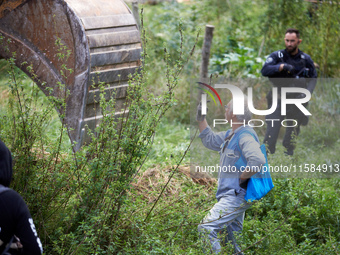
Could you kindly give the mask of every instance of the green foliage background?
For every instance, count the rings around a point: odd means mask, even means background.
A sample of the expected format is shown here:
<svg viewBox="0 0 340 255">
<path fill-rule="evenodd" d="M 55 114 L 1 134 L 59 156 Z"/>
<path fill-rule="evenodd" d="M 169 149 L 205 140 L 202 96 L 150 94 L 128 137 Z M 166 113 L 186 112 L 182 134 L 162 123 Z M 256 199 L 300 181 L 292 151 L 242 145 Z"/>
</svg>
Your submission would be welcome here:
<svg viewBox="0 0 340 255">
<path fill-rule="evenodd" d="M 35 84 L 10 62 L 1 61 L 0 86 L 1 90 L 0 117 L 0 136 L 10 148 L 16 160 L 13 186 L 25 199 L 36 223 L 46 254 L 202 254 L 203 244 L 197 233 L 197 226 L 215 202 L 216 181 L 207 179 L 199 184 L 189 177 L 189 152 L 182 158 L 190 139 L 190 85 L 197 81 L 205 23 L 215 25 L 210 71 L 231 78 L 260 77 L 260 70 L 265 57 L 272 51 L 284 48 L 283 35 L 286 27 L 295 27 L 301 30 L 303 41 L 301 47 L 320 66 L 319 77 L 338 77 L 339 67 L 339 2 L 324 2 L 317 6 L 303 0 L 253 1 L 228 1 L 210 0 L 179 4 L 175 2 L 144 6 L 147 47 L 147 59 L 142 77 L 136 77 L 131 83 L 131 97 L 132 118 L 124 120 L 126 124 L 122 137 L 117 133 L 116 124 L 108 112 L 104 123 L 95 131 L 100 135 L 87 147 L 75 154 L 71 150 L 66 131 L 53 108 L 59 104 L 53 98 L 45 97 Z M 242 248 L 249 247 L 245 254 L 338 254 L 340 250 L 340 203 L 339 194 L 340 182 L 338 178 L 320 179 L 276 178 L 274 190 L 262 200 L 254 204 L 246 213 L 243 232 L 238 238 Z M 295 155 L 288 158 L 283 155 L 283 149 L 280 145 L 276 154 L 269 156 L 272 165 L 315 163 L 339 164 L 340 143 L 339 130 L 340 84 L 332 86 L 318 86 L 309 107 L 314 117 L 307 126 L 302 129 Z M 186 65 L 181 69 L 196 39 L 196 30 L 201 30 L 196 49 Z M 159 101 L 166 102 L 166 106 L 160 115 L 152 108 Z M 223 254 L 233 254 L 232 246 L 228 245 L 223 248 Z M 256 98 L 264 102 L 265 94 L 257 89 Z M 104 110 L 109 103 L 114 109 L 114 101 L 101 103 Z M 18 102 L 18 98 L 22 99 L 22 108 Z M 179 32 L 179 22 L 184 39 Z M 168 84 L 172 87 L 169 95 Z M 177 162 L 182 162 L 177 169 Z"/>
</svg>

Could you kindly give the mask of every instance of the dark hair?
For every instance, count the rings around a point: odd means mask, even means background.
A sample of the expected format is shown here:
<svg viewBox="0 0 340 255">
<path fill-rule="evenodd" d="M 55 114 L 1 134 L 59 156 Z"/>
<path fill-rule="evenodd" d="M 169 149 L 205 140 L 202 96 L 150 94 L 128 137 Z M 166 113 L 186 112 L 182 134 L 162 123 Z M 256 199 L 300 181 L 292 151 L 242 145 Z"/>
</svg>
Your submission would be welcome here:
<svg viewBox="0 0 340 255">
<path fill-rule="evenodd" d="M 11 181 L 12 177 L 12 158 L 11 154 L 9 150 L 4 143 L 0 140 L 0 184 L 2 184 L 4 186 L 8 187 Z"/>
<path fill-rule="evenodd" d="M 292 28 L 288 28 L 285 33 L 285 34 L 290 33 L 295 33 L 298 39 L 299 37 L 300 39 L 300 34 L 298 29 Z"/>
</svg>

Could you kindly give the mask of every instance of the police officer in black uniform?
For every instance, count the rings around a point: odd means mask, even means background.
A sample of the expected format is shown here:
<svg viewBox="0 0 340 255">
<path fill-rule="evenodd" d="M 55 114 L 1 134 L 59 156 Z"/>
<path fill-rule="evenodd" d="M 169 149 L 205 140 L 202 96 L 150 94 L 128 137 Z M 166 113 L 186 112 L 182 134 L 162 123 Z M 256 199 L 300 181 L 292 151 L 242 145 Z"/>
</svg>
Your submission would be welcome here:
<svg viewBox="0 0 340 255">
<path fill-rule="evenodd" d="M 268 76 L 274 87 L 279 87 L 278 90 L 279 91 L 277 108 L 273 113 L 266 116 L 267 125 L 267 129 L 264 141 L 267 145 L 270 153 L 275 153 L 275 147 L 281 125 L 281 121 L 285 119 L 296 119 L 297 125 L 293 127 L 295 123 L 292 121 L 286 121 L 287 129 L 283 141 L 283 145 L 286 149 L 285 153 L 288 155 L 292 155 L 295 147 L 294 141 L 300 130 L 300 125 L 307 125 L 308 121 L 308 116 L 306 116 L 294 105 L 287 105 L 287 109 L 286 116 L 282 116 L 281 113 L 280 87 L 299 87 L 307 89 L 312 94 L 316 84 L 317 73 L 315 69 L 314 63 L 309 55 L 298 49 L 298 47 L 301 42 L 299 31 L 296 29 L 291 28 L 286 30 L 285 37 L 285 43 L 286 49 L 277 51 L 270 54 L 265 63 L 261 71 L 263 76 Z M 286 98 L 304 98 L 306 94 L 300 93 L 290 93 Z M 272 104 L 272 92 L 269 92 L 267 96 L 268 110 Z M 270 121 L 274 119 L 279 121 Z M 306 108 L 307 103 L 304 104 Z"/>
</svg>

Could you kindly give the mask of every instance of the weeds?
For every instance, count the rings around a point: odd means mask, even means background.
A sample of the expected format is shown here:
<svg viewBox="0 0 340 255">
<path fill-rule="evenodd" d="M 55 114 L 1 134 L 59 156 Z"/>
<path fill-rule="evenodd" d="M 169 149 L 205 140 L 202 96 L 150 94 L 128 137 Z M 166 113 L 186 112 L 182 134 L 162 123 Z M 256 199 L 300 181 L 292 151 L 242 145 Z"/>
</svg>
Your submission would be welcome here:
<svg viewBox="0 0 340 255">
<path fill-rule="evenodd" d="M 173 29 L 163 28 L 167 33 L 158 36 L 161 41 L 156 52 L 162 60 L 153 62 L 154 53 L 144 44 L 144 68 L 130 81 L 125 114 L 115 117 L 107 109 L 115 110 L 115 99 L 106 102 L 102 93 L 100 100 L 104 118 L 92 135 L 92 142 L 85 146 L 77 153 L 73 153 L 61 120 L 52 131 L 46 131 L 56 119 L 55 107 L 59 107 L 61 103 L 51 98 L 42 101 L 42 94 L 36 86 L 19 75 L 10 58 L 8 66 L 10 78 L 8 93 L 8 105 L 1 107 L 0 136 L 11 149 L 16 162 L 13 186 L 26 200 L 34 219 L 47 254 L 201 254 L 201 244 L 197 234 L 197 225 L 214 203 L 215 181 L 211 180 L 197 184 L 189 177 L 189 166 L 174 167 L 188 144 L 187 125 L 171 124 L 171 120 L 179 120 L 184 123 L 188 122 L 188 86 L 197 70 L 198 55 L 184 70 L 185 51 L 190 55 L 181 40 L 181 32 L 170 43 L 171 49 L 164 50 L 163 44 L 172 34 Z M 243 249 L 250 246 L 245 253 L 252 254 L 338 254 L 340 244 L 339 197 L 340 183 L 338 179 L 286 179 L 276 178 L 273 192 L 247 210 L 243 233 L 238 238 Z M 301 134 L 295 156 L 291 158 L 284 157 L 282 146 L 278 146 L 278 152 L 268 158 L 271 164 L 298 164 L 312 161 L 318 163 L 328 160 L 332 163 L 338 162 L 339 143 L 338 138 L 337 86 L 331 87 L 317 86 L 310 108 L 315 117 Z M 248 13 L 237 3 L 229 2 L 234 6 L 235 16 L 231 21 L 234 27 L 246 21 L 240 13 Z M 238 41 L 243 38 L 246 46 L 259 27 L 247 33 L 235 29 L 233 36 Z M 200 19 L 204 13 L 199 6 L 191 7 L 192 23 L 185 23 L 189 31 L 196 18 Z M 224 24 L 224 10 L 230 10 L 227 1 L 219 10 L 219 23 Z M 156 93 L 152 93 L 155 84 L 162 84 L 162 89 L 155 89 Z M 269 44 L 276 47 L 279 39 L 274 38 Z M 211 8 L 216 0 L 203 3 Z M 260 91 L 256 91 L 256 97 L 264 99 Z M 230 247 L 223 247 L 226 254 L 231 252 Z M 179 94 L 179 101 L 174 101 L 175 93 Z M 318 107 L 328 102 L 325 110 Z M 271 34 L 281 33 L 272 29 Z M 256 38 L 259 46 L 262 39 Z M 176 21 L 178 17 L 167 17 Z M 263 52 L 270 51 L 269 45 Z M 100 88 L 103 93 L 105 85 Z"/>
<path fill-rule="evenodd" d="M 116 102 L 114 94 L 108 102 L 105 98 L 105 83 L 99 86 L 100 93 L 99 102 L 103 117 L 94 130 L 88 130 L 92 140 L 78 151 L 65 153 L 61 152 L 63 137 L 66 131 L 65 122 L 66 100 L 69 94 L 66 84 L 58 84 L 60 98 L 49 96 L 49 106 L 40 112 L 37 108 L 37 95 L 39 90 L 36 85 L 30 88 L 32 93 L 25 93 L 16 75 L 15 62 L 15 53 L 8 61 L 9 69 L 10 105 L 6 114 L 6 123 L 2 122 L 2 139 L 9 144 L 15 158 L 15 179 L 12 187 L 22 194 L 37 222 L 37 227 L 42 239 L 47 253 L 69 254 L 116 253 L 141 245 L 136 237 L 149 225 L 139 221 L 139 227 L 129 223 L 129 219 L 125 217 L 125 212 L 132 205 L 128 198 L 128 193 L 132 182 L 139 172 L 149 154 L 156 130 L 165 113 L 174 103 L 174 90 L 178 84 L 179 76 L 185 63 L 183 49 L 180 47 L 178 59 L 172 59 L 164 47 L 164 58 L 166 65 L 164 72 L 165 84 L 163 92 L 157 95 L 150 92 L 146 67 L 148 63 L 146 37 L 142 37 L 144 53 L 143 66 L 135 75 L 130 77 L 126 100 L 122 114 L 117 116 Z M 59 135 L 55 141 L 50 141 L 44 131 L 50 120 L 54 108 L 58 109 L 61 125 Z M 71 53 L 57 40 L 55 46 L 59 48 L 57 57 L 62 61 Z M 63 64 L 61 73 L 66 78 L 71 71 Z M 37 79 L 29 63 L 25 63 L 33 80 Z M 177 172 L 175 168 L 162 190 L 163 194 L 172 176 Z M 182 29 L 180 24 L 180 46 L 183 41 Z M 196 45 L 185 57 L 190 58 Z M 52 91 L 46 85 L 45 91 Z M 155 203 L 148 215 L 155 209 Z"/>
</svg>

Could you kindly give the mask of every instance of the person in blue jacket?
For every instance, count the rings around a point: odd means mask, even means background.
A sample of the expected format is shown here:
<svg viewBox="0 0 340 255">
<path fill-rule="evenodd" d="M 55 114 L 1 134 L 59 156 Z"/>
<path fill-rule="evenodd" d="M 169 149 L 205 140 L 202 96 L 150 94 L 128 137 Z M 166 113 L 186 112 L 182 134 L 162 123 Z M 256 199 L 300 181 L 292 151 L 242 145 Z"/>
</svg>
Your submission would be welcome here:
<svg viewBox="0 0 340 255">
<path fill-rule="evenodd" d="M 230 123 L 232 128 L 226 131 L 216 133 L 212 131 L 207 122 L 204 115 L 201 114 L 201 103 L 197 108 L 197 115 L 196 120 L 198 121 L 200 133 L 199 137 L 206 148 L 219 152 L 220 156 L 220 169 L 218 179 L 218 186 L 216 196 L 217 202 L 206 216 L 198 227 L 198 231 L 202 234 L 204 240 L 208 239 L 214 252 L 218 254 L 221 250 L 221 239 L 232 242 L 236 253 L 241 254 L 241 249 L 237 244 L 233 232 L 239 232 L 243 229 L 244 212 L 252 205 L 244 199 L 246 192 L 248 179 L 255 173 L 260 171 L 262 167 L 266 162 L 264 155 L 260 148 L 259 140 L 253 128 L 247 125 L 243 125 L 243 123 L 248 123 L 252 116 L 247 103 L 247 98 L 244 99 L 244 115 L 237 115 L 233 114 L 233 106 L 232 101 L 227 104 L 225 111 L 225 119 Z M 244 171 L 235 167 L 242 154 L 247 162 Z"/>
<path fill-rule="evenodd" d="M 299 87 L 307 89 L 312 94 L 316 85 L 317 74 L 314 63 L 309 55 L 303 52 L 298 48 L 301 42 L 299 30 L 292 28 L 286 30 L 285 37 L 284 39 L 286 48 L 283 50 L 276 51 L 270 54 L 266 60 L 261 71 L 262 75 L 270 78 L 273 86 L 280 87 Z M 275 153 L 276 142 L 278 137 L 281 125 L 281 121 L 285 119 L 291 119 L 296 120 L 297 125 L 294 126 L 292 121 L 288 121 L 285 134 L 283 141 L 283 145 L 286 149 L 285 153 L 292 156 L 295 148 L 295 138 L 299 133 L 300 129 L 300 125 L 307 125 L 308 121 L 308 116 L 306 116 L 294 105 L 288 105 L 286 116 L 281 116 L 281 104 L 280 95 L 279 93 L 277 108 L 273 113 L 266 116 L 267 124 L 267 130 L 265 135 L 264 142 L 268 147 L 271 154 Z M 306 94 L 300 93 L 291 93 L 289 98 L 304 98 Z M 272 107 L 272 94 L 270 91 L 267 95 L 268 108 Z M 274 119 L 280 121 L 270 121 Z M 307 103 L 303 104 L 306 108 Z"/>
</svg>

